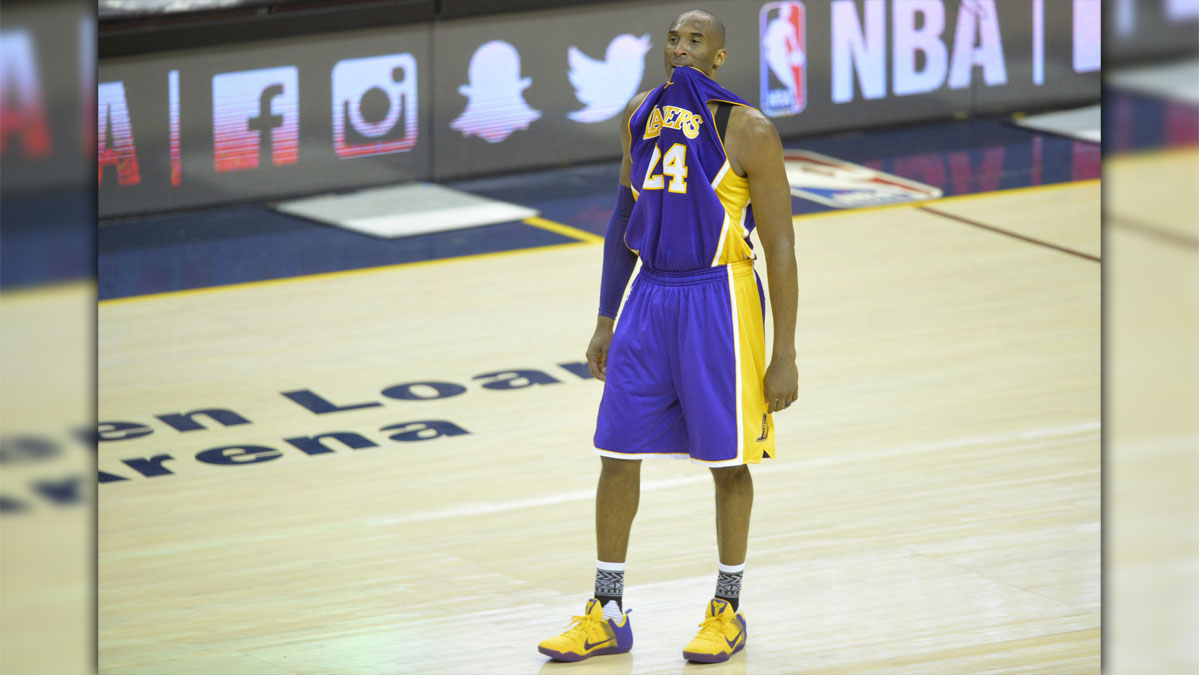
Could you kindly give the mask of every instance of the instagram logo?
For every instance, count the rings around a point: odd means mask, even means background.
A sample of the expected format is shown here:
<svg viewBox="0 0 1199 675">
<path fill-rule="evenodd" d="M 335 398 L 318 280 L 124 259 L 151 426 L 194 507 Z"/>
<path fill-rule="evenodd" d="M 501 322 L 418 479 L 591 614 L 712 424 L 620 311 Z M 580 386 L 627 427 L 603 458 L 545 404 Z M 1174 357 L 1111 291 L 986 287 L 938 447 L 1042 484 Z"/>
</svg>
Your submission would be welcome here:
<svg viewBox="0 0 1199 675">
<path fill-rule="evenodd" d="M 417 66 L 415 58 L 408 53 L 338 61 L 332 70 L 333 126 L 334 150 L 340 158 L 347 158 L 407 151 L 415 145 L 418 133 L 417 91 Z"/>
<path fill-rule="evenodd" d="M 296 163 L 298 158 L 298 75 L 295 66 L 273 68 L 217 74 L 213 79 L 214 162 L 217 173 L 257 168 L 269 162 L 277 166 Z"/>
</svg>

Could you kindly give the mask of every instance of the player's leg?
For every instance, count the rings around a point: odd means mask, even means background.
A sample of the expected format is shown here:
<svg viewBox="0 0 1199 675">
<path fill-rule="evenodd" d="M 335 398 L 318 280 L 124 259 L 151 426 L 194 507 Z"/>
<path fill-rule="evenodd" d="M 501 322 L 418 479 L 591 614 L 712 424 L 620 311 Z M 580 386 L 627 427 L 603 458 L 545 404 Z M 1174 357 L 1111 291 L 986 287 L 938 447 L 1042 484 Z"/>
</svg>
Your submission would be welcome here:
<svg viewBox="0 0 1199 675">
<path fill-rule="evenodd" d="M 603 605 L 605 618 L 618 618 L 623 610 L 623 594 L 625 563 L 631 527 L 638 508 L 641 460 L 625 460 L 601 456 L 602 467 L 596 494 L 595 519 L 597 546 L 597 565 L 595 589 L 595 598 Z"/>
<path fill-rule="evenodd" d="M 716 529 L 720 564 L 731 567 L 744 565 L 746 558 L 749 527 L 753 498 L 753 484 L 748 465 L 711 469 L 715 484 L 716 514 Z M 738 605 L 737 596 L 722 598 L 729 600 L 735 611 Z M 717 597 L 722 597 L 718 592 Z"/>
<path fill-rule="evenodd" d="M 692 460 L 710 466 L 715 483 L 717 540 L 719 553 L 716 597 L 708 602 L 700 632 L 684 650 L 684 657 L 692 661 L 721 662 L 745 647 L 747 639 L 746 620 L 739 611 L 740 577 L 745 565 L 753 491 L 752 479 L 746 463 L 756 463 L 774 454 L 773 425 L 766 408 L 761 384 L 765 369 L 761 296 L 750 264 L 737 264 L 726 269 L 721 283 L 694 287 L 696 311 L 685 322 L 690 329 L 680 342 L 680 356 L 695 365 L 683 372 L 680 397 L 692 441 L 690 452 Z"/>
<path fill-rule="evenodd" d="M 715 597 L 729 603 L 733 612 L 738 611 L 742 577 L 746 559 L 749 527 L 753 498 L 753 482 L 748 466 L 742 465 L 737 467 L 714 468 L 712 472 L 715 481 L 716 525 L 719 559 L 717 583 Z"/>
<path fill-rule="evenodd" d="M 587 601 L 583 615 L 575 617 L 566 633 L 541 642 L 538 648 L 541 653 L 558 660 L 576 661 L 598 655 L 623 653 L 631 649 L 633 640 L 631 626 L 622 606 L 624 568 L 630 531 L 639 504 L 640 460 L 628 460 L 601 456 L 602 468 L 597 488 L 595 516 L 597 543 L 597 566 L 594 598 Z"/>
<path fill-rule="evenodd" d="M 654 315 L 642 300 L 656 292 L 639 277 L 635 282 L 609 347 L 607 369 L 594 440 L 595 452 L 601 456 L 601 475 L 597 486 L 595 511 L 597 554 L 595 597 L 588 600 L 583 616 L 577 616 L 567 632 L 542 642 L 538 651 L 556 659 L 575 661 L 602 654 L 622 653 L 630 650 L 633 642 L 630 623 L 622 605 L 624 567 L 632 522 L 638 508 L 641 457 L 662 454 L 686 457 L 688 441 L 668 372 L 654 364 L 666 360 L 656 352 L 663 347 Z"/>
<path fill-rule="evenodd" d="M 687 660 L 702 662 L 723 662 L 747 645 L 747 623 L 743 614 L 738 611 L 742 574 L 745 566 L 750 518 L 753 499 L 753 482 L 747 465 L 711 468 L 715 484 L 717 542 L 719 558 L 715 595 L 708 603 L 699 633 L 684 649 L 683 654 Z"/>
<path fill-rule="evenodd" d="M 638 508 L 641 460 L 628 460 L 601 456 L 602 467 L 597 489 L 595 515 L 598 559 L 606 562 L 621 563 L 625 562 L 631 526 Z"/>
</svg>

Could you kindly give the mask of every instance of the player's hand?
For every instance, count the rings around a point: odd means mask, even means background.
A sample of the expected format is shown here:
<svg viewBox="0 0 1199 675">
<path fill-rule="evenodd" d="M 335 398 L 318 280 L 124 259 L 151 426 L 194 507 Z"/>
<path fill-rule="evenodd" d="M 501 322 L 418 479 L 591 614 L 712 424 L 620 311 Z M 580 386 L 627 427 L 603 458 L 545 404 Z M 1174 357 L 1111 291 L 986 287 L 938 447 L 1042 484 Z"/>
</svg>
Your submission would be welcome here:
<svg viewBox="0 0 1199 675">
<path fill-rule="evenodd" d="M 614 321 L 610 317 L 598 316 L 597 326 L 586 351 L 586 355 L 591 374 L 601 382 L 606 380 L 607 357 L 613 334 Z"/>
<path fill-rule="evenodd" d="M 796 400 L 798 391 L 798 371 L 794 359 L 772 359 L 764 378 L 764 385 L 765 397 L 768 407 L 768 412 L 774 413 L 783 410 Z"/>
</svg>

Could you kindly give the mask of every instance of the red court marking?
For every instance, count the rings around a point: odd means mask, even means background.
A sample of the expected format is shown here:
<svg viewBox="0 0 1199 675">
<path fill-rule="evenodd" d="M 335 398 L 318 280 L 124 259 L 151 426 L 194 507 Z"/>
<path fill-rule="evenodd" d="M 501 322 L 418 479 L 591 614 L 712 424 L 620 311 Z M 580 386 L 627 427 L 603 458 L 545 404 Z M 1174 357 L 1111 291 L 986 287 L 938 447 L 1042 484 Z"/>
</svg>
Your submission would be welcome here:
<svg viewBox="0 0 1199 675">
<path fill-rule="evenodd" d="M 1191 237 L 1186 234 L 1163 229 L 1155 225 L 1131 220 L 1123 216 L 1105 218 L 1105 223 L 1113 225 L 1147 235 L 1164 241 L 1168 243 L 1199 250 L 1199 239 Z"/>
</svg>

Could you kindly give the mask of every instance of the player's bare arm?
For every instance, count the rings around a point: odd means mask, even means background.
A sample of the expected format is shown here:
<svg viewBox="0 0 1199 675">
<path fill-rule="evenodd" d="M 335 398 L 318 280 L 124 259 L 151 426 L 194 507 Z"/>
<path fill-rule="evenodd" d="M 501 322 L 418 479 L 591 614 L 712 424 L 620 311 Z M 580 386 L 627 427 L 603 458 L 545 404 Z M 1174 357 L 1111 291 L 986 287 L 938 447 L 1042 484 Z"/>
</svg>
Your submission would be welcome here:
<svg viewBox="0 0 1199 675">
<path fill-rule="evenodd" d="M 787 408 L 797 397 L 798 381 L 795 346 L 795 332 L 798 290 L 790 191 L 783 162 L 781 141 L 773 124 L 760 111 L 739 106 L 730 116 L 728 131 L 731 169 L 748 177 L 752 207 L 767 266 L 774 332 L 771 360 L 764 377 L 765 397 L 771 413 Z"/>
<path fill-rule="evenodd" d="M 597 315 L 597 324 L 586 353 L 591 374 L 601 381 L 605 381 L 608 350 L 613 336 L 614 326 L 614 318 L 602 315 Z M 619 181 L 622 186 L 631 187 L 631 160 L 630 153 L 631 137 L 629 129 L 629 120 L 637 108 L 645 98 L 649 91 L 644 91 L 633 97 L 619 117 L 622 143 L 622 161 Z"/>
<path fill-rule="evenodd" d="M 622 145 L 622 161 L 620 173 L 620 185 L 631 186 L 631 170 L 632 162 L 630 153 L 631 139 L 631 133 L 629 127 L 629 120 L 651 90 L 647 90 L 636 94 L 629 102 L 620 116 L 620 129 Z"/>
</svg>

